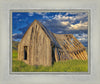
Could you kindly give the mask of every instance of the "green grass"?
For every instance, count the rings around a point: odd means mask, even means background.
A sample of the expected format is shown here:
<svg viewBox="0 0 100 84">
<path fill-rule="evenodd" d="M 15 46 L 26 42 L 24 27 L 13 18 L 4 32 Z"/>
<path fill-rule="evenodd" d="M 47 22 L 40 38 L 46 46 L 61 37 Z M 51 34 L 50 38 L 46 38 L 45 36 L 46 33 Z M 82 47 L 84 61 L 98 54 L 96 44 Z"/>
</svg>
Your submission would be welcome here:
<svg viewBox="0 0 100 84">
<path fill-rule="evenodd" d="M 49 67 L 41 66 L 34 66 L 28 65 L 23 62 L 18 60 L 18 55 L 17 50 L 13 49 L 13 54 L 12 58 L 13 56 L 12 60 L 13 58 L 12 63 L 12 71 L 15 72 L 87 72 L 88 70 L 88 61 L 86 60 L 87 61 L 78 60 L 74 60 L 62 61 L 56 62 L 52 65 L 54 66 L 47 66 Z"/>
</svg>

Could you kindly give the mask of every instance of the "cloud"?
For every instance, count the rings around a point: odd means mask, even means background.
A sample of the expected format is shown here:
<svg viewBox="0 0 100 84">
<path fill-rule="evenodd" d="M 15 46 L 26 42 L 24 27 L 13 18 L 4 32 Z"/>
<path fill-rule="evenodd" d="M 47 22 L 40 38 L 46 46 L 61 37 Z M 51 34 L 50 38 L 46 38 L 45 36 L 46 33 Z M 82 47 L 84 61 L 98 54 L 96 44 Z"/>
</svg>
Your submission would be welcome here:
<svg viewBox="0 0 100 84">
<path fill-rule="evenodd" d="M 83 44 L 86 48 L 88 45 L 88 34 L 86 33 L 80 33 L 78 34 L 72 34 Z"/>
<path fill-rule="evenodd" d="M 27 26 L 23 27 L 17 29 L 18 32 L 22 32 L 20 33 L 15 33 L 12 35 L 12 39 L 15 41 L 20 41 L 25 33 L 28 29 L 30 25 L 31 24 L 27 24 Z"/>
<path fill-rule="evenodd" d="M 66 25 L 71 24 L 67 21 L 62 21 L 61 23 L 62 25 Z"/>
<path fill-rule="evenodd" d="M 49 19 L 49 17 L 47 16 L 43 16 L 44 19 Z"/>
<path fill-rule="evenodd" d="M 64 33 L 65 34 L 72 34 L 82 32 L 87 33 L 88 29 L 87 23 L 88 24 L 87 22 L 81 23 L 82 22 L 75 24 L 71 24 L 71 23 L 67 21 L 63 21 L 52 19 L 51 20 L 51 21 L 47 19 L 46 19 L 42 21 L 41 19 L 41 23 L 47 27 L 51 32 L 56 33 L 59 31 L 63 31 L 62 34 Z"/>
<path fill-rule="evenodd" d="M 68 16 L 68 13 L 64 15 L 61 14 L 55 15 L 56 16 L 52 19 L 61 20 L 66 20 L 71 19 L 69 20 L 74 20 L 74 17 L 72 16 Z"/>
<path fill-rule="evenodd" d="M 82 21 L 83 22 L 88 20 L 88 13 L 81 12 L 83 13 L 66 13 L 65 15 L 59 14 L 58 15 L 56 14 L 53 19 L 66 21 L 70 21 L 70 23 L 74 23 L 76 21 Z"/>
<path fill-rule="evenodd" d="M 52 24 L 55 19 L 56 23 L 55 25 L 56 25 L 57 28 L 60 23 L 60 27 L 63 26 L 61 27 L 65 30 L 87 30 L 88 28 L 88 14 L 83 12 L 81 13 L 67 13 L 63 15 L 61 13 L 57 14 L 53 17 L 52 22 Z"/>
<path fill-rule="evenodd" d="M 36 14 L 41 15 L 43 15 L 41 16 L 48 14 L 45 12 L 35 12 Z"/>
<path fill-rule="evenodd" d="M 88 15 L 88 13 L 84 12 L 86 13 L 78 13 L 78 14 L 75 18 L 77 19 L 81 19 L 87 17 Z"/>
<path fill-rule="evenodd" d="M 50 19 L 44 19 L 46 20 L 41 21 L 43 20 L 40 21 L 45 27 L 46 25 L 46 29 L 47 27 L 50 31 L 55 33 L 55 32 L 64 30 L 66 26 L 62 24 L 60 23 L 62 22 L 52 19 L 54 20 Z"/>
<path fill-rule="evenodd" d="M 29 16 L 33 16 L 34 14 L 34 12 L 29 12 L 28 14 Z"/>
<path fill-rule="evenodd" d="M 64 15 L 68 15 L 69 13 L 68 12 Z"/>
<path fill-rule="evenodd" d="M 34 14 L 35 14 L 43 16 L 47 14 L 46 12 L 29 12 L 28 15 L 30 16 L 34 16 Z"/>
<path fill-rule="evenodd" d="M 59 34 L 63 33 L 63 31 L 57 31 L 59 32 L 55 32 Z"/>
<path fill-rule="evenodd" d="M 74 24 L 76 25 L 71 24 L 71 27 L 68 28 L 72 30 L 74 29 L 79 30 L 80 28 L 80 30 L 84 29 L 82 30 L 88 29 L 88 22 L 84 22 L 83 24 L 80 20 L 80 23 Z"/>
<path fill-rule="evenodd" d="M 22 33 L 14 33 L 12 36 L 12 40 L 15 41 L 20 41 L 24 34 Z"/>
<path fill-rule="evenodd" d="M 21 14 L 18 13 L 16 16 L 20 16 Z"/>
</svg>

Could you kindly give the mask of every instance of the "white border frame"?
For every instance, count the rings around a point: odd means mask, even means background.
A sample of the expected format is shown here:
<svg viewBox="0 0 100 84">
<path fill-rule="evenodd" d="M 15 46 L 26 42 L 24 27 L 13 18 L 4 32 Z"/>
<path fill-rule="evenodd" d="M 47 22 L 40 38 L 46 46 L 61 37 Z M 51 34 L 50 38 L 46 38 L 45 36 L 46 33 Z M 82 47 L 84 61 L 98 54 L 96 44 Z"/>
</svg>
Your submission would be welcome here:
<svg viewBox="0 0 100 84">
<path fill-rule="evenodd" d="M 47 0 L 49 1 L 43 0 L 23 0 L 18 1 L 16 0 L 1 0 L 0 3 L 0 83 L 3 84 L 29 84 L 41 84 L 41 83 L 45 84 L 49 83 L 48 84 L 67 84 L 71 83 L 70 84 L 76 83 L 74 84 L 100 84 L 100 58 L 99 54 L 100 48 L 99 49 L 100 43 L 100 32 L 99 34 L 100 28 L 100 4 L 99 0 L 93 0 L 89 1 L 85 0 L 52 0 Z M 38 74 L 30 75 L 26 75 L 20 74 L 22 75 L 9 74 L 9 56 L 8 56 L 10 51 L 9 50 L 10 45 L 9 44 L 9 11 L 12 9 L 41 9 L 39 8 L 44 9 L 54 9 L 58 8 L 63 9 L 90 9 L 91 11 L 91 73 L 87 75 L 88 74 L 82 75 L 83 74 L 79 75 L 75 74 L 76 75 L 62 75 L 43 75 L 45 74 L 37 75 Z"/>
</svg>

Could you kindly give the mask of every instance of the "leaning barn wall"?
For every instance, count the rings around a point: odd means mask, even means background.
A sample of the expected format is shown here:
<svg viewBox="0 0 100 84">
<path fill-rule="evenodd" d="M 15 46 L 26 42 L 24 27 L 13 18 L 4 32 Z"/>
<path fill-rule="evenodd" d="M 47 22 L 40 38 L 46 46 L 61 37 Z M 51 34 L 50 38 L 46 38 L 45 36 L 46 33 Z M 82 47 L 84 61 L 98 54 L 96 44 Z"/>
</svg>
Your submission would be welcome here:
<svg viewBox="0 0 100 84">
<path fill-rule="evenodd" d="M 59 49 L 60 59 L 61 60 L 69 60 L 73 59 L 80 60 L 87 60 L 88 58 L 86 50 L 83 44 L 76 39 L 72 34 L 60 34 L 62 35 L 58 34 L 54 34 L 56 38 L 56 39 L 60 45 L 62 49 Z"/>
<path fill-rule="evenodd" d="M 34 65 L 43 65 L 47 66 L 51 65 L 52 58 L 51 57 L 52 54 L 51 49 L 51 42 L 49 38 L 48 37 L 39 24 L 35 23 L 34 22 L 33 28 L 32 26 L 33 30 L 31 42 L 32 49 L 31 52 L 31 64 Z"/>
</svg>

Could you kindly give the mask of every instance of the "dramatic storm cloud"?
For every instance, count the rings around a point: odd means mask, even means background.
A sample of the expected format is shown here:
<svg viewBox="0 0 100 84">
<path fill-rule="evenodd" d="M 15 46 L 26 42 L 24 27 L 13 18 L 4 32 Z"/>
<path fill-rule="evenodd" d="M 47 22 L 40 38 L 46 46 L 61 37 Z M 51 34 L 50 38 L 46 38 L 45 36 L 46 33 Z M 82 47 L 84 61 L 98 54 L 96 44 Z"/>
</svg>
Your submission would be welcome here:
<svg viewBox="0 0 100 84">
<path fill-rule="evenodd" d="M 14 41 L 20 41 L 23 36 L 33 21 L 36 19 L 41 22 L 44 26 L 52 32 L 54 33 L 61 34 L 72 34 L 81 42 L 87 47 L 88 45 L 88 13 L 86 12 L 76 12 L 78 13 L 70 12 L 13 12 L 12 15 L 12 27 L 13 27 L 12 31 L 13 29 L 12 33 L 12 37 Z"/>
</svg>

